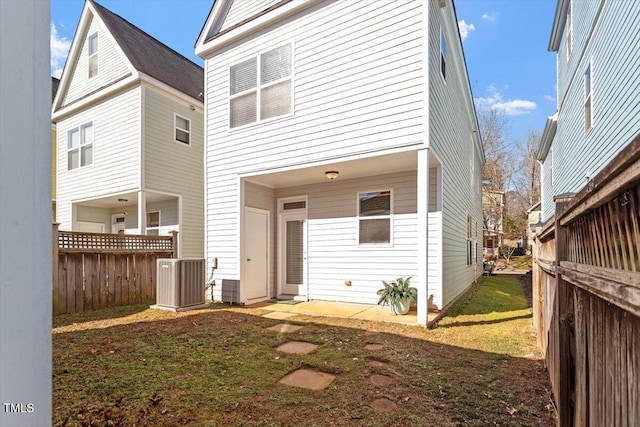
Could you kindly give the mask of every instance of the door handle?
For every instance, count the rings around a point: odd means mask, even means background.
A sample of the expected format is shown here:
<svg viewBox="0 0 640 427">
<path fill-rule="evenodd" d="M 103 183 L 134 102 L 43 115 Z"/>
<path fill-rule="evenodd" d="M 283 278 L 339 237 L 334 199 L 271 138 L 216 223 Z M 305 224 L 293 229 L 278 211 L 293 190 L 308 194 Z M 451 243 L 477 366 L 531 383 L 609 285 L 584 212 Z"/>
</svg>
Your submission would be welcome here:
<svg viewBox="0 0 640 427">
<path fill-rule="evenodd" d="M 247 258 L 247 261 L 250 262 L 251 260 L 251 258 Z"/>
</svg>

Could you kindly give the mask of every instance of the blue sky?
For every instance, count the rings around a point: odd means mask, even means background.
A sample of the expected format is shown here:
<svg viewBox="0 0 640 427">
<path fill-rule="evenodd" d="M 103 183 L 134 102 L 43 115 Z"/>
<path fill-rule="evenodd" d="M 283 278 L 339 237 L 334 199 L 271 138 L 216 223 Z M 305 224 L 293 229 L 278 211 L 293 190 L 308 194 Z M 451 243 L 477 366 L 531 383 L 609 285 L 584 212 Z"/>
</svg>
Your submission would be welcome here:
<svg viewBox="0 0 640 427">
<path fill-rule="evenodd" d="M 556 4 L 556 0 L 454 0 L 461 31 L 471 85 L 478 109 L 494 108 L 506 114 L 511 125 L 511 136 L 516 139 L 524 138 L 530 129 L 541 132 L 547 117 L 555 113 L 555 54 L 547 51 L 547 47 Z M 198 64 L 203 65 L 202 60 L 195 55 L 193 46 L 211 7 L 212 0 L 97 0 L 100 4 L 119 15 Z M 51 0 L 52 40 L 52 75 L 61 72 L 68 49 L 80 17 L 84 0 Z"/>
</svg>

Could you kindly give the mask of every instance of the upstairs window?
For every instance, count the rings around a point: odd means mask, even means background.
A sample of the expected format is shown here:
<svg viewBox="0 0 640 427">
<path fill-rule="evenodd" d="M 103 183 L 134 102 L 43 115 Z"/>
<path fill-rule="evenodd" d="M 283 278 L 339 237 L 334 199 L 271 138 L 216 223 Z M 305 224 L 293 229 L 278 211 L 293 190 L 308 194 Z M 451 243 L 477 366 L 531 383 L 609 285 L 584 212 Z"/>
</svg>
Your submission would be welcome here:
<svg viewBox="0 0 640 427">
<path fill-rule="evenodd" d="M 391 190 L 383 190 L 385 191 L 364 192 L 358 193 L 359 239 L 359 244 L 387 244 L 391 243 L 391 225 L 392 205 Z"/>
<path fill-rule="evenodd" d="M 89 78 L 95 77 L 98 73 L 98 33 L 96 32 L 89 36 L 87 40 L 88 48 L 88 62 Z"/>
<path fill-rule="evenodd" d="M 569 60 L 572 49 L 572 1 L 570 1 L 569 4 L 567 11 L 567 19 L 566 23 L 567 29 L 566 47 L 567 55 L 567 60 Z"/>
<path fill-rule="evenodd" d="M 440 32 L 440 63 L 441 73 L 446 82 L 446 40 L 443 32 L 441 27 Z"/>
<path fill-rule="evenodd" d="M 468 215 L 467 220 L 467 265 L 471 265 L 472 264 L 473 256 L 473 245 L 472 224 L 472 220 L 470 215 Z"/>
<path fill-rule="evenodd" d="M 291 81 L 292 63 L 291 45 L 287 44 L 231 66 L 230 71 L 230 129 L 248 124 L 292 113 L 292 85 Z"/>
<path fill-rule="evenodd" d="M 175 114 L 174 117 L 174 129 L 175 141 L 186 144 L 186 145 L 190 145 L 190 120 Z"/>
<path fill-rule="evenodd" d="M 591 64 L 589 64 L 585 72 L 584 77 L 584 115 L 585 129 L 585 133 L 591 129 L 592 125 L 592 98 L 591 75 Z"/>
<path fill-rule="evenodd" d="M 93 127 L 91 122 L 78 126 L 68 131 L 68 170 L 71 170 L 86 166 L 91 165 L 93 161 Z"/>
</svg>

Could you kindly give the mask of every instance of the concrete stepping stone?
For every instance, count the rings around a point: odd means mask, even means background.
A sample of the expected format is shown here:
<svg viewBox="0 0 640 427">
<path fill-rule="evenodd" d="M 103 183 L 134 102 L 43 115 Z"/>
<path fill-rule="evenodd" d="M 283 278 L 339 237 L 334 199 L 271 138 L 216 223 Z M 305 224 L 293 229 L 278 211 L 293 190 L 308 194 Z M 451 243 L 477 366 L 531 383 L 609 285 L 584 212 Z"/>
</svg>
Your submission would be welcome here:
<svg viewBox="0 0 640 427">
<path fill-rule="evenodd" d="M 383 367 L 387 366 L 387 363 L 383 361 L 374 359 L 371 359 L 367 361 L 367 365 L 371 367 Z"/>
<path fill-rule="evenodd" d="M 364 348 L 367 350 L 373 351 L 382 349 L 384 345 L 380 344 L 373 344 L 369 343 L 371 344 L 366 344 Z"/>
<path fill-rule="evenodd" d="M 296 316 L 296 314 L 287 312 L 274 312 L 276 311 L 265 314 L 261 317 L 278 320 L 283 320 Z"/>
<path fill-rule="evenodd" d="M 319 347 L 318 345 L 307 342 L 297 341 L 290 341 L 283 344 L 278 347 L 277 346 L 277 350 L 283 352 L 293 354 L 297 354 L 302 355 L 311 353 Z"/>
<path fill-rule="evenodd" d="M 386 398 L 380 398 L 371 402 L 370 405 L 373 409 L 380 411 L 378 412 L 389 413 L 394 412 L 398 406 L 394 402 Z"/>
<path fill-rule="evenodd" d="M 295 332 L 303 328 L 303 326 L 281 323 L 268 328 L 267 329 L 275 332 L 284 333 L 290 333 Z"/>
<path fill-rule="evenodd" d="M 389 377 L 389 376 L 377 374 L 372 374 L 369 379 L 372 384 L 378 386 L 386 386 L 392 383 L 393 382 L 393 378 Z"/>
<path fill-rule="evenodd" d="M 302 368 L 295 371 L 287 375 L 280 380 L 279 383 L 295 387 L 299 387 L 317 391 L 325 389 L 332 383 L 336 376 L 331 374 L 311 370 Z"/>
</svg>

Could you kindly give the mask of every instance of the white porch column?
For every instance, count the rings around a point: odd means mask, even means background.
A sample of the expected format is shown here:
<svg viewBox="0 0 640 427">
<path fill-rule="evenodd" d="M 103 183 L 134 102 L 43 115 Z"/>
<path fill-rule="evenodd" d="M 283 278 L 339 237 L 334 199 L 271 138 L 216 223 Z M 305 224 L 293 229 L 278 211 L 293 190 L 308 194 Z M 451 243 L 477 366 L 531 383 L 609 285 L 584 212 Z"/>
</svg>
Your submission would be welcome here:
<svg viewBox="0 0 640 427">
<path fill-rule="evenodd" d="M 146 235 L 147 217 L 146 216 L 147 211 L 146 210 L 146 193 L 142 190 L 138 192 L 138 226 L 139 234 Z"/>
<path fill-rule="evenodd" d="M 422 325 L 427 326 L 428 302 L 428 228 L 428 211 L 429 189 L 429 154 L 428 149 L 424 149 L 417 152 L 417 248 L 417 283 L 415 283 L 418 292 L 417 307 L 417 322 Z"/>
</svg>

